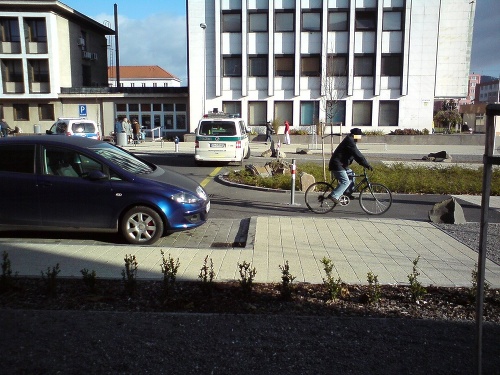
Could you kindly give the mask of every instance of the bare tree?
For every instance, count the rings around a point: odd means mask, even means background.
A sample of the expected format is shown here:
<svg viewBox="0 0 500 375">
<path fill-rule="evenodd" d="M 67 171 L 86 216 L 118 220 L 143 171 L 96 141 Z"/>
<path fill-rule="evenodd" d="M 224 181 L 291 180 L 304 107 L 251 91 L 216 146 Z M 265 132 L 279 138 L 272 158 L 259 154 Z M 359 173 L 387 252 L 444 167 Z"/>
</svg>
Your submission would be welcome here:
<svg viewBox="0 0 500 375">
<path fill-rule="evenodd" d="M 324 150 L 324 141 L 327 126 L 330 126 L 330 140 L 331 150 L 333 153 L 333 129 L 334 121 L 340 109 L 340 102 L 347 96 L 347 56 L 343 55 L 327 54 L 326 63 L 322 70 L 321 85 L 321 104 L 325 117 L 325 122 L 319 124 L 317 129 L 322 141 L 323 167 L 325 181 L 326 179 L 326 160 Z M 342 137 L 342 124 L 340 124 L 340 140 Z"/>
</svg>

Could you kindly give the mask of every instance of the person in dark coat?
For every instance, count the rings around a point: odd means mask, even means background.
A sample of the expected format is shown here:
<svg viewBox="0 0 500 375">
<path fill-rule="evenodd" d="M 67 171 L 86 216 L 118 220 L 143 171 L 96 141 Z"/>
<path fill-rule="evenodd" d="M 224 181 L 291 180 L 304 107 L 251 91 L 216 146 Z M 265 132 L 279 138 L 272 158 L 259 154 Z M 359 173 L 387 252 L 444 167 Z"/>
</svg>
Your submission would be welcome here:
<svg viewBox="0 0 500 375">
<path fill-rule="evenodd" d="M 359 150 L 356 144 L 359 139 L 361 139 L 362 133 L 361 129 L 357 128 L 353 128 L 337 147 L 330 158 L 329 165 L 329 169 L 334 177 L 338 180 L 338 185 L 329 196 L 336 204 L 339 203 L 339 199 L 350 186 L 354 182 L 349 180 L 349 174 L 352 174 L 352 170 L 349 167 L 354 160 L 362 166 L 370 170 L 374 170 Z"/>
<path fill-rule="evenodd" d="M 270 121 L 269 120 L 266 124 L 266 143 L 268 142 L 272 142 L 272 135 L 274 132 L 274 130 Z"/>
</svg>

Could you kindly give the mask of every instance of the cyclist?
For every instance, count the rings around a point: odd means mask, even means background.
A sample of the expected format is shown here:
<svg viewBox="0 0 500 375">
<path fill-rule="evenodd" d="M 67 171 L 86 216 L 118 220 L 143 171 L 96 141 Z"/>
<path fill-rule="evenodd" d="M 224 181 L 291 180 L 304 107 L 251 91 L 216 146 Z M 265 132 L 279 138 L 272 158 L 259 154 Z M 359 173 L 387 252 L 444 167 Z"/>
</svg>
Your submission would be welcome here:
<svg viewBox="0 0 500 375">
<path fill-rule="evenodd" d="M 354 160 L 362 166 L 370 170 L 374 170 L 359 150 L 356 144 L 363 134 L 360 128 L 353 128 L 337 147 L 330 158 L 329 165 L 329 169 L 334 177 L 338 180 L 338 185 L 332 192 L 329 197 L 335 204 L 339 204 L 339 199 L 347 189 L 352 187 L 355 182 L 349 179 L 349 175 L 352 175 L 352 171 L 349 167 Z"/>
</svg>

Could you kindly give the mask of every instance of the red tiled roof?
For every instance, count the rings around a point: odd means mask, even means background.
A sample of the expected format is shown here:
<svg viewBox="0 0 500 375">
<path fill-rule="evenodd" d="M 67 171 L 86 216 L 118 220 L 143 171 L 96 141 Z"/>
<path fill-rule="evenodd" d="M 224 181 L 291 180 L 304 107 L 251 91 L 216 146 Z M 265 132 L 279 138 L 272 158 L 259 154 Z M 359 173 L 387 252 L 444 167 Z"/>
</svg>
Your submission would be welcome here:
<svg viewBox="0 0 500 375">
<path fill-rule="evenodd" d="M 179 79 L 170 73 L 158 66 L 120 66 L 120 79 L 125 79 Z M 108 78 L 116 79 L 116 67 L 111 65 L 108 69 Z"/>
</svg>

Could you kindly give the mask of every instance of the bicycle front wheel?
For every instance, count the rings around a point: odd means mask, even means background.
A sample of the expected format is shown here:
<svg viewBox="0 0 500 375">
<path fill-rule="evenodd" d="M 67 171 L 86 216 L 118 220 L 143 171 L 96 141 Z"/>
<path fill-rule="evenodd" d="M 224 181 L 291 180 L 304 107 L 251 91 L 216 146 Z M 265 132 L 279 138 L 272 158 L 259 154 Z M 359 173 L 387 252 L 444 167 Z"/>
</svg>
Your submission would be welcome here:
<svg viewBox="0 0 500 375">
<path fill-rule="evenodd" d="M 372 183 L 372 184 L 365 186 L 361 192 L 359 197 L 360 203 L 361 208 L 367 213 L 373 215 L 379 215 L 385 213 L 391 207 L 392 203 L 392 194 L 390 190 L 385 186 L 381 184 L 377 183 Z"/>
<path fill-rule="evenodd" d="M 335 203 L 327 197 L 333 192 L 333 186 L 325 182 L 316 182 L 309 186 L 305 194 L 305 202 L 308 208 L 312 211 L 319 214 L 324 214 L 329 212 L 335 207 Z"/>
</svg>

